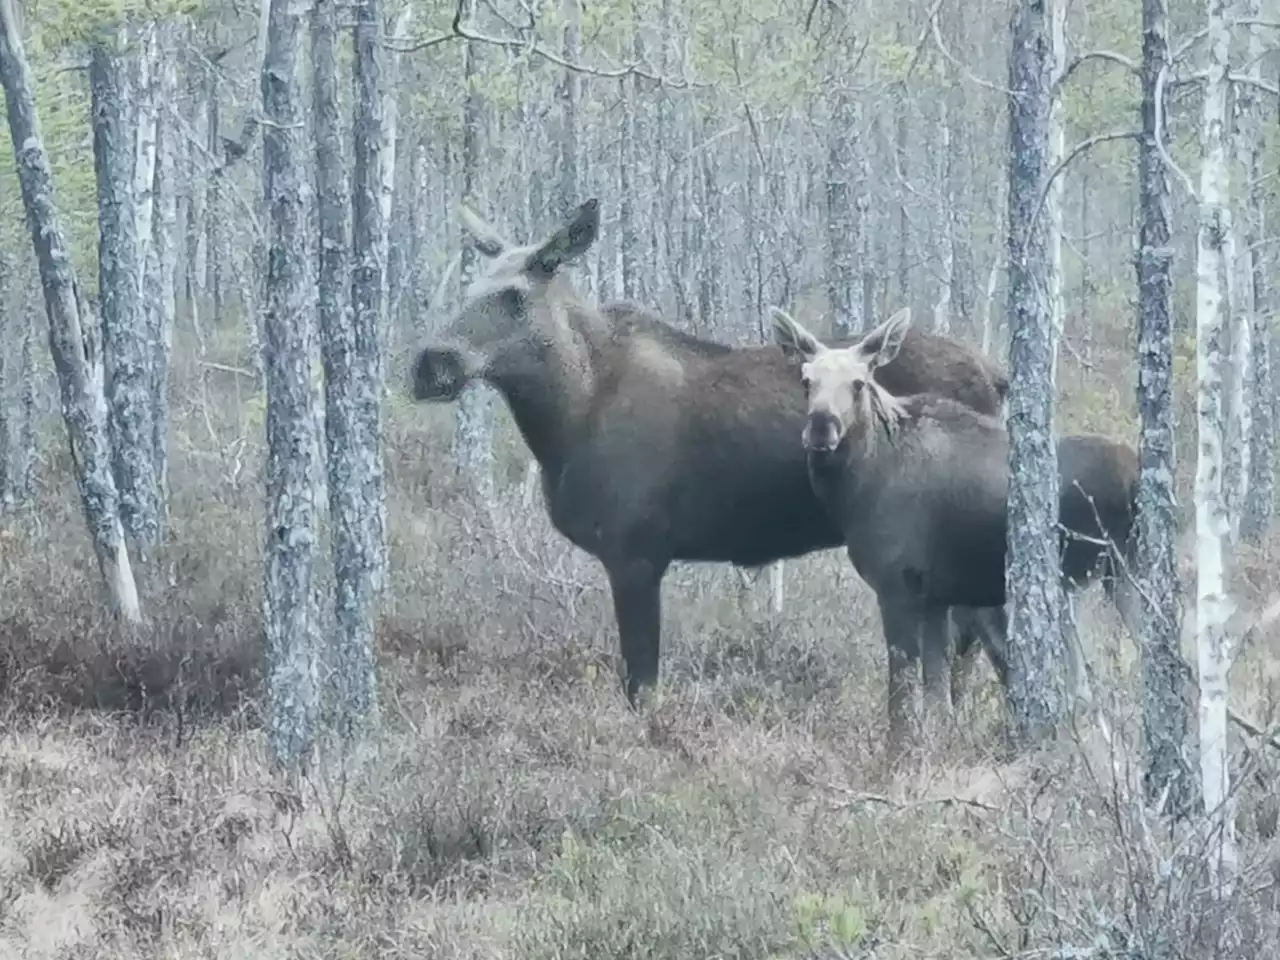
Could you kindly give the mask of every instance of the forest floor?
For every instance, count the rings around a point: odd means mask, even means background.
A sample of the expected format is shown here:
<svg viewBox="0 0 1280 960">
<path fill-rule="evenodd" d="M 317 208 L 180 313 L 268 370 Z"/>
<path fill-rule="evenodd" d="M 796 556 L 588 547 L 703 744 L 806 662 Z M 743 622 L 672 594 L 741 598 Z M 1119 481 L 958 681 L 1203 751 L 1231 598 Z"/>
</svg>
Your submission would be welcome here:
<svg viewBox="0 0 1280 960">
<path fill-rule="evenodd" d="M 1038 758 L 1002 756 L 999 691 L 988 665 L 974 672 L 972 709 L 915 760 L 884 769 L 884 650 L 869 594 L 837 551 L 788 564 L 786 610 L 775 622 L 764 612 L 765 581 L 744 605 L 732 570 L 679 568 L 666 581 L 662 698 L 643 716 L 627 709 L 616 675 L 617 640 L 603 575 L 517 499 L 524 462 L 507 436 L 499 453 L 502 508 L 491 518 L 467 511 L 439 451 L 448 447 L 449 411 L 390 405 L 388 436 L 392 578 L 378 636 L 383 731 L 349 767 L 288 782 L 270 771 L 260 719 L 260 457 L 243 438 L 261 436 L 261 398 L 213 404 L 194 387 L 175 404 L 170 541 L 144 568 L 149 634 L 124 642 L 103 621 L 93 563 L 57 421 L 48 423 L 35 508 L 0 516 L 0 955 L 17 958 L 648 958 L 1046 958 L 1052 956 L 1264 957 L 1280 950 L 1279 752 L 1233 733 L 1243 884 L 1221 905 L 1208 899 L 1192 833 L 1160 826 L 1138 801 L 1136 651 L 1094 589 L 1081 612 L 1103 723 L 1085 721 Z M 1280 717 L 1280 634 L 1271 629 L 1253 635 L 1232 673 L 1232 704 L 1263 726 Z M 1236 590 L 1250 603 L 1269 597 L 1274 575 L 1262 560 L 1236 566 Z"/>
</svg>

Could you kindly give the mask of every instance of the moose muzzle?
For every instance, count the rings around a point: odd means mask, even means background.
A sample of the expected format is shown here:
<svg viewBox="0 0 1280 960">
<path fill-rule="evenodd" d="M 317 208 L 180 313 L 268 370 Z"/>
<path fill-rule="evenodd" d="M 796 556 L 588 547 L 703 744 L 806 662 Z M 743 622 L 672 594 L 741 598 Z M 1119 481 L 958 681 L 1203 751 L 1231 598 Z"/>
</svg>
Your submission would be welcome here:
<svg viewBox="0 0 1280 960">
<path fill-rule="evenodd" d="M 816 452 L 832 452 L 838 447 L 844 433 L 843 425 L 840 420 L 834 413 L 824 410 L 815 410 L 808 415 L 802 434 L 802 441 L 806 449 Z"/>
<path fill-rule="evenodd" d="M 426 348 L 420 353 L 414 367 L 413 383 L 415 399 L 420 401 L 449 402 L 457 399 L 468 381 L 461 354 L 457 350 Z"/>
</svg>

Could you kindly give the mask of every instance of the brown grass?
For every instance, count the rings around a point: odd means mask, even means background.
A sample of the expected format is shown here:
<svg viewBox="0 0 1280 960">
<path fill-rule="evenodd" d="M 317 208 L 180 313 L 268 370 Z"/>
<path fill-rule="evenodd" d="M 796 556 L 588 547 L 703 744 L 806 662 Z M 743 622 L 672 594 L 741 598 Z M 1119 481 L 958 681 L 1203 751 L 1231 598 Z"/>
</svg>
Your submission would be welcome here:
<svg viewBox="0 0 1280 960">
<path fill-rule="evenodd" d="M 143 590 L 154 627 L 143 641 L 118 639 L 100 614 L 96 578 L 56 420 L 45 425 L 38 502 L 0 523 L 0 956 L 41 958 L 242 957 L 796 958 L 1047 957 L 1066 947 L 1097 957 L 1266 957 L 1280 945 L 1274 754 L 1246 740 L 1236 742 L 1247 885 L 1226 905 L 1206 899 L 1193 836 L 1158 826 L 1134 801 L 1136 651 L 1095 596 L 1083 614 L 1113 739 L 1090 728 L 1041 756 L 1008 763 L 990 752 L 1002 724 L 994 678 L 982 667 L 973 712 L 913 765 L 883 770 L 884 654 L 868 593 L 836 551 L 789 565 L 786 616 L 744 615 L 730 570 L 675 570 L 666 587 L 663 697 L 647 717 L 627 710 L 616 679 L 616 639 L 602 574 L 514 501 L 524 461 L 503 414 L 499 478 L 506 506 L 492 519 L 469 510 L 447 463 L 449 411 L 390 403 L 388 445 L 393 578 L 379 633 L 383 732 L 349 768 L 292 782 L 271 774 L 259 722 L 260 399 L 216 370 L 203 390 L 197 366 L 183 363 L 174 408 L 171 539 L 148 567 Z M 1268 723 L 1280 698 L 1276 634 L 1257 635 L 1233 673 L 1234 704 Z M 1270 595 L 1269 564 L 1250 555 L 1237 578 L 1249 599 Z"/>
</svg>

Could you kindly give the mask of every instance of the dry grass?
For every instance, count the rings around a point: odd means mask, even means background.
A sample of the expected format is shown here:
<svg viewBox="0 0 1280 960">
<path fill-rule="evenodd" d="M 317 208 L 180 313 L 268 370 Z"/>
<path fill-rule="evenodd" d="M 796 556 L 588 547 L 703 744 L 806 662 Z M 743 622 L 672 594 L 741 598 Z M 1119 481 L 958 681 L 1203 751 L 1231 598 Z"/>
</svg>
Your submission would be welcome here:
<svg viewBox="0 0 1280 960">
<path fill-rule="evenodd" d="M 155 629 L 143 641 L 122 642 L 100 618 L 96 578 L 56 422 L 47 425 L 38 503 L 0 524 L 0 956 L 20 958 L 269 957 L 611 958 L 1048 957 L 1067 946 L 1097 957 L 1263 957 L 1280 947 L 1280 852 L 1275 819 L 1276 756 L 1243 741 L 1237 745 L 1247 886 L 1224 906 L 1206 900 L 1191 837 L 1156 829 L 1133 801 L 1134 648 L 1096 601 L 1084 613 L 1115 735 L 1110 745 L 1092 729 L 1041 757 L 1008 764 L 989 751 L 1000 729 L 997 689 L 983 666 L 972 713 L 919 761 L 892 772 L 882 769 L 884 655 L 868 593 L 836 552 L 790 565 L 785 618 L 744 617 L 731 571 L 678 569 L 666 583 L 664 696 L 648 717 L 629 712 L 617 684 L 613 619 L 599 570 L 549 531 L 541 516 L 510 501 L 495 523 L 468 510 L 447 465 L 449 411 L 389 405 L 393 581 L 379 636 L 384 731 L 349 769 L 293 783 L 271 774 L 259 724 L 260 401 L 216 371 L 205 392 L 195 365 L 184 364 L 175 405 L 172 538 L 149 568 L 145 592 Z M 1235 702 L 1266 723 L 1280 700 L 1276 635 L 1258 635 L 1234 672 Z M 509 433 L 501 442 L 500 486 L 514 491 L 524 464 Z M 1256 560 L 1239 575 L 1251 598 L 1268 594 L 1267 563 Z"/>
</svg>

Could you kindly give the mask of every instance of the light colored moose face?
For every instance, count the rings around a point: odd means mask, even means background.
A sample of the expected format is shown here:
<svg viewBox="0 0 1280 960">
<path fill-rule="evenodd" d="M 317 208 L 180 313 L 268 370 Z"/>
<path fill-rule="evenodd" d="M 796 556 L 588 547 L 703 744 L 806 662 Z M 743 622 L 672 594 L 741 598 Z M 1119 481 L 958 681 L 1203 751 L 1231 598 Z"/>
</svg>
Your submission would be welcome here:
<svg viewBox="0 0 1280 960">
<path fill-rule="evenodd" d="M 875 369 L 892 361 L 896 356 L 911 322 L 910 311 L 904 308 L 849 347 L 835 349 L 828 347 L 784 311 L 773 308 L 774 339 L 787 355 L 802 359 L 801 376 L 808 392 L 807 416 L 801 439 L 806 449 L 813 452 L 832 452 L 838 448 L 847 435 L 872 423 L 879 410 L 892 400 L 873 379 Z"/>
<path fill-rule="evenodd" d="M 599 229 L 599 204 L 593 197 L 581 205 L 564 225 L 540 243 L 518 246 L 509 243 L 465 205 L 460 209 L 464 226 L 473 235 L 477 250 L 486 258 L 484 268 L 465 291 L 462 305 L 441 334 L 440 342 L 420 352 L 414 371 L 414 394 L 418 400 L 453 401 L 469 381 L 484 376 L 497 356 L 514 347 L 524 345 L 546 333 L 556 321 L 556 288 L 561 281 L 558 270 L 581 255 L 596 241 Z"/>
</svg>

